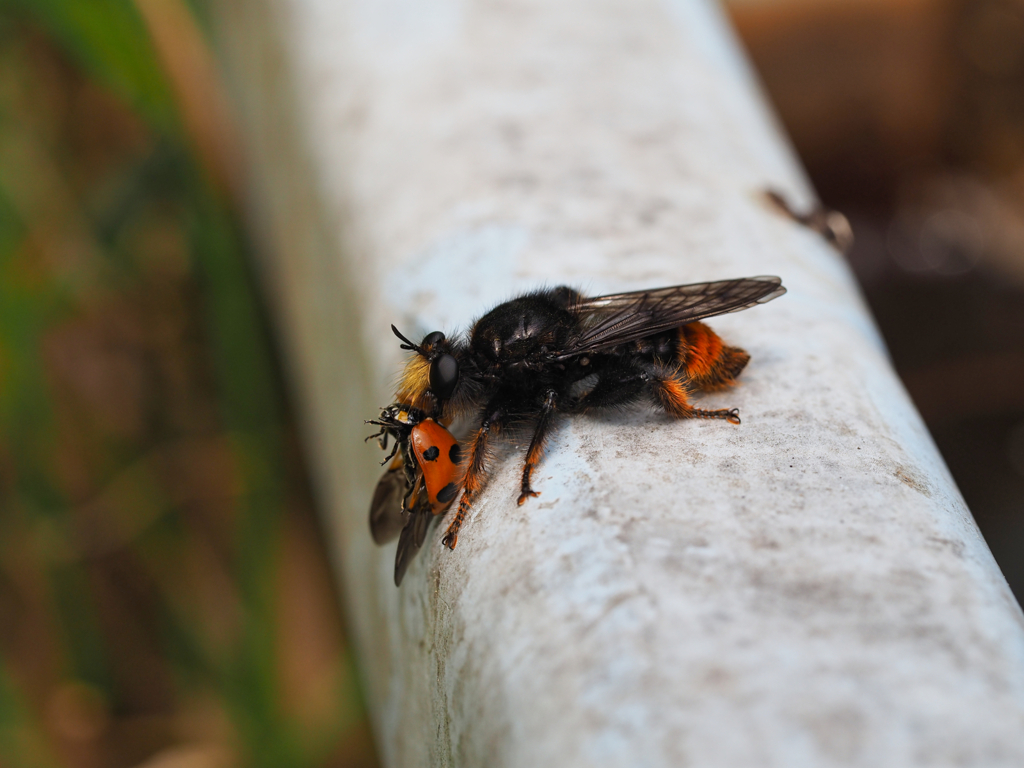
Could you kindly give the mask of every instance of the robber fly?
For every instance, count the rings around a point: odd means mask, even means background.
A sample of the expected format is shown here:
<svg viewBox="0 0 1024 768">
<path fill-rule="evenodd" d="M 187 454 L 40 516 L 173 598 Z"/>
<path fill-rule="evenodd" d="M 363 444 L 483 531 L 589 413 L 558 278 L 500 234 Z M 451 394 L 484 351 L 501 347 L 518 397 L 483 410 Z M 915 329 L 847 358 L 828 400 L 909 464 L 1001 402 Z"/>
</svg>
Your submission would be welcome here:
<svg viewBox="0 0 1024 768">
<path fill-rule="evenodd" d="M 441 543 L 454 549 L 459 530 L 488 477 L 488 449 L 496 435 L 508 429 L 533 429 L 523 469 L 518 504 L 538 494 L 531 486 L 531 476 L 543 453 L 546 435 L 554 413 L 576 414 L 648 400 L 675 417 L 717 419 L 740 424 L 738 409 L 705 410 L 694 407 L 688 399 L 692 393 L 718 390 L 732 385 L 750 358 L 743 349 L 727 345 L 700 320 L 762 304 L 786 293 L 779 277 L 763 276 L 654 289 L 589 298 L 566 286 L 529 292 L 497 306 L 474 323 L 467 336 L 448 337 L 435 330 L 416 345 L 391 326 L 405 349 L 415 353 L 407 362 L 397 393 L 397 401 L 445 423 L 463 414 L 473 413 L 477 427 L 469 439 L 460 471 L 463 495 Z"/>
</svg>

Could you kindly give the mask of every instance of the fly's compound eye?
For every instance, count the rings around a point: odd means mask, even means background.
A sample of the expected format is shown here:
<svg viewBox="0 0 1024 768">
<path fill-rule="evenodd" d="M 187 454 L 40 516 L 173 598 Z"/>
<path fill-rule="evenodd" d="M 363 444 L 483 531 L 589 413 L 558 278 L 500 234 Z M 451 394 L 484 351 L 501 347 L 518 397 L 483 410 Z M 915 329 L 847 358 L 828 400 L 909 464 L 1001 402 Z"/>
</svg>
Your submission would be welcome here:
<svg viewBox="0 0 1024 768">
<path fill-rule="evenodd" d="M 429 374 L 430 384 L 430 389 L 439 400 L 446 400 L 451 396 L 458 381 L 459 373 L 459 363 L 451 354 L 442 354 L 432 361 Z"/>
<path fill-rule="evenodd" d="M 429 347 L 437 344 L 445 340 L 445 334 L 439 331 L 434 331 L 424 337 L 421 343 L 421 347 Z"/>
</svg>

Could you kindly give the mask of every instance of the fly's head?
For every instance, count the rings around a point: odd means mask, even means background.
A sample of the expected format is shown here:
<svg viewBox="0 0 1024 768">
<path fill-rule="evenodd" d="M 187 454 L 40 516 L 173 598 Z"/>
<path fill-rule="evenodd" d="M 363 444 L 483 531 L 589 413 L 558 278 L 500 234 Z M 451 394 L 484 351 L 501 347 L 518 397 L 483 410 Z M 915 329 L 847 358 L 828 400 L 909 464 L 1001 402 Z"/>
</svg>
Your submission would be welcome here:
<svg viewBox="0 0 1024 768">
<path fill-rule="evenodd" d="M 440 331 L 429 332 L 419 344 L 413 343 L 392 326 L 392 330 L 402 342 L 401 348 L 417 353 L 408 360 L 399 385 L 397 395 L 398 400 L 434 416 L 449 416 L 450 405 L 456 397 L 462 384 L 460 357 L 460 349 Z"/>
</svg>

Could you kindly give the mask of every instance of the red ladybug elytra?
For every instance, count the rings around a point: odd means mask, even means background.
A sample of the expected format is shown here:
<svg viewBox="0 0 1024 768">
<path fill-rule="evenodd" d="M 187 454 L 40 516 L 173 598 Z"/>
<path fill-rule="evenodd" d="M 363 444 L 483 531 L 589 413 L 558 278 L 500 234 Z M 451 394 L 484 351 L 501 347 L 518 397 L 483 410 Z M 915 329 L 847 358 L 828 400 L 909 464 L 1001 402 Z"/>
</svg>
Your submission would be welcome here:
<svg viewBox="0 0 1024 768">
<path fill-rule="evenodd" d="M 402 404 L 395 404 L 382 410 L 379 419 L 366 422 L 380 427 L 380 431 L 366 438 L 378 438 L 381 448 L 386 449 L 389 438 L 394 439 L 394 446 L 383 463 L 392 462 L 375 489 L 370 511 L 371 532 L 377 544 L 383 544 L 400 535 L 394 574 L 396 586 L 401 582 L 409 563 L 422 546 L 431 517 L 446 510 L 458 493 L 461 450 L 457 441 L 445 427 L 419 410 Z"/>
<path fill-rule="evenodd" d="M 411 428 L 410 440 L 414 454 L 419 465 L 434 514 L 439 514 L 452 502 L 458 491 L 456 478 L 461 457 L 461 449 L 458 443 L 448 430 L 433 419 L 427 418 Z"/>
</svg>

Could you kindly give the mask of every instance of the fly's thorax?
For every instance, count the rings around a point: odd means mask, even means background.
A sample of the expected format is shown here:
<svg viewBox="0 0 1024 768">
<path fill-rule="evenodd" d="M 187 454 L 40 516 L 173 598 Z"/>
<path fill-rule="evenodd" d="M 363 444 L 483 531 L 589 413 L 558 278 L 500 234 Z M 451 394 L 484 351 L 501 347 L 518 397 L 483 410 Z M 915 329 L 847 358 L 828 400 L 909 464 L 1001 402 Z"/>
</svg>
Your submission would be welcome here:
<svg viewBox="0 0 1024 768">
<path fill-rule="evenodd" d="M 540 360 L 549 352 L 557 351 L 565 345 L 577 322 L 577 315 L 564 307 L 564 302 L 554 290 L 525 295 L 501 305 L 485 315 L 474 325 L 470 340 L 470 350 L 482 370 L 491 367 Z"/>
</svg>

